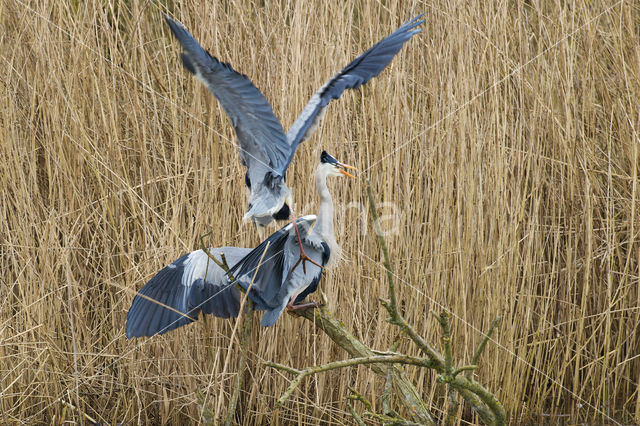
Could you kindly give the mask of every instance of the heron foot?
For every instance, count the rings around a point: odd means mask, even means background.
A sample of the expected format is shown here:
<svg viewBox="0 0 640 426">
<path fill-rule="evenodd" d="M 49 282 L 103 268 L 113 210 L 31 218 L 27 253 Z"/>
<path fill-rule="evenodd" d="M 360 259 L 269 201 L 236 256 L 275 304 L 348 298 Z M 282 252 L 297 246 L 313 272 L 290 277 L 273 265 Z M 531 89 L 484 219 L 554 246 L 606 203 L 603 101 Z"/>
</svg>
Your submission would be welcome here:
<svg viewBox="0 0 640 426">
<path fill-rule="evenodd" d="M 303 271 L 306 275 L 306 262 L 308 261 L 322 269 L 323 269 L 323 266 L 314 261 L 306 255 L 302 243 L 300 235 L 298 229 L 296 216 L 291 209 L 291 215 L 293 219 L 292 223 L 294 227 L 298 241 L 300 249 L 300 257 L 296 263 L 291 270 L 292 271 L 302 262 Z"/>
<path fill-rule="evenodd" d="M 321 269 L 323 269 L 323 266 L 314 261 L 310 258 L 308 257 L 304 251 L 301 245 L 301 252 L 300 257 L 291 270 L 292 272 L 301 262 L 303 267 L 303 271 L 306 275 L 306 266 L 305 262 L 309 262 L 317 266 Z"/>
<path fill-rule="evenodd" d="M 324 303 L 312 301 L 312 302 L 305 303 L 299 304 L 291 304 L 291 303 L 287 305 L 288 310 L 293 311 L 310 308 L 313 308 L 320 307 L 324 306 Z"/>
</svg>

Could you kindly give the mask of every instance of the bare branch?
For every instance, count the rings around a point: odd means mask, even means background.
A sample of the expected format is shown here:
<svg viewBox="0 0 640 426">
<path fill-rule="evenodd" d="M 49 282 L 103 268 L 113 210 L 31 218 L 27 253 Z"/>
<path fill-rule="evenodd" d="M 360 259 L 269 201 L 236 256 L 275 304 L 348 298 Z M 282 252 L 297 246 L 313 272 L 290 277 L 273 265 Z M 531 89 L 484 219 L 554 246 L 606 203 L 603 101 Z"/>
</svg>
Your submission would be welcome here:
<svg viewBox="0 0 640 426">
<path fill-rule="evenodd" d="M 290 367 L 277 363 L 269 361 L 265 361 L 267 362 L 263 362 L 264 365 L 269 367 L 287 372 L 293 375 L 297 375 L 301 373 L 301 371 L 294 368 Z"/>
<path fill-rule="evenodd" d="M 430 368 L 434 368 L 432 360 L 428 358 L 420 358 L 403 355 L 389 356 L 378 356 L 374 355 L 368 357 L 356 358 L 328 363 L 323 365 L 309 367 L 301 371 L 292 381 L 290 385 L 283 395 L 278 399 L 277 406 L 280 407 L 283 405 L 304 378 L 310 375 L 333 370 L 360 365 L 388 363 L 395 364 L 407 364 Z"/>
<path fill-rule="evenodd" d="M 391 364 L 387 369 L 387 373 L 384 390 L 382 396 L 382 404 L 383 414 L 387 414 L 391 411 L 390 404 L 391 392 L 393 380 L 393 369 Z"/>
<path fill-rule="evenodd" d="M 333 316 L 326 306 L 318 308 L 296 311 L 296 314 L 303 317 L 319 328 L 323 330 L 328 337 L 354 357 L 368 357 L 374 355 L 372 350 L 361 342 L 346 329 L 342 323 Z M 408 412 L 412 413 L 414 419 L 424 424 L 437 424 L 425 402 L 422 400 L 421 395 L 405 374 L 403 369 L 398 366 L 393 366 L 394 371 L 393 378 L 393 382 L 394 392 L 400 396 L 399 402 L 403 404 Z M 371 364 L 370 367 L 375 373 L 383 377 L 386 377 L 387 366 L 378 364 Z"/>
<path fill-rule="evenodd" d="M 466 372 L 472 371 L 477 369 L 479 367 L 476 365 L 469 365 L 467 366 L 459 367 L 450 374 L 454 377 L 458 375 L 460 373 L 464 371 L 468 371 Z"/>
<path fill-rule="evenodd" d="M 442 335 L 441 339 L 442 345 L 444 349 L 444 372 L 450 375 L 453 370 L 452 363 L 453 365 L 453 359 L 451 341 L 451 332 L 449 319 L 449 315 L 447 311 L 443 311 L 440 315 L 433 313 L 433 314 L 438 320 L 442 330 Z"/>
<path fill-rule="evenodd" d="M 384 266 L 386 270 L 389 283 L 389 301 L 383 301 L 382 304 L 389 314 L 391 323 L 400 327 L 402 331 L 406 333 L 422 351 L 436 363 L 438 371 L 442 371 L 444 360 L 441 354 L 434 348 L 430 345 L 406 322 L 397 309 L 395 294 L 395 286 L 394 279 L 387 247 L 381 230 L 379 226 L 379 217 L 375 208 L 375 203 L 372 190 L 368 182 L 367 188 L 370 210 L 374 220 L 374 226 L 378 240 L 382 248 L 384 259 Z"/>
<path fill-rule="evenodd" d="M 354 388 L 349 386 L 349 390 L 353 393 L 347 398 L 349 399 L 356 400 L 361 402 L 365 405 L 365 409 L 367 410 L 371 410 L 372 408 L 372 404 L 361 394 Z"/>
<path fill-rule="evenodd" d="M 489 328 L 485 336 L 476 350 L 474 354 L 472 359 L 471 364 L 478 365 L 478 361 L 493 333 L 501 321 L 501 317 L 497 317 L 492 323 Z M 467 378 L 471 378 L 471 370 L 466 373 Z"/>
<path fill-rule="evenodd" d="M 455 393 L 451 387 L 448 388 L 447 395 L 448 407 L 446 412 L 446 416 L 444 422 L 443 422 L 445 426 L 452 426 L 455 422 L 455 418 L 457 411 L 459 407 L 459 403 Z"/>
<path fill-rule="evenodd" d="M 449 382 L 455 389 L 459 391 L 463 389 L 471 392 L 481 399 L 484 404 L 489 407 L 494 421 L 484 422 L 490 424 L 501 425 L 505 424 L 506 418 L 506 414 L 504 408 L 495 395 L 490 392 L 477 382 L 466 378 L 465 376 L 457 376 Z M 461 392 L 460 392 L 463 396 L 465 395 Z"/>
<path fill-rule="evenodd" d="M 350 412 L 358 426 L 366 426 L 366 425 L 362 419 L 357 413 L 350 402 L 348 402 L 347 405 Z"/>
<path fill-rule="evenodd" d="M 201 248 L 210 259 L 226 272 L 228 272 L 229 268 L 226 262 L 226 259 L 224 259 L 224 255 L 222 255 L 223 259 L 223 263 L 217 259 L 211 254 L 204 241 L 204 237 L 211 235 L 212 231 L 209 231 L 209 232 L 200 236 L 200 240 Z"/>
</svg>

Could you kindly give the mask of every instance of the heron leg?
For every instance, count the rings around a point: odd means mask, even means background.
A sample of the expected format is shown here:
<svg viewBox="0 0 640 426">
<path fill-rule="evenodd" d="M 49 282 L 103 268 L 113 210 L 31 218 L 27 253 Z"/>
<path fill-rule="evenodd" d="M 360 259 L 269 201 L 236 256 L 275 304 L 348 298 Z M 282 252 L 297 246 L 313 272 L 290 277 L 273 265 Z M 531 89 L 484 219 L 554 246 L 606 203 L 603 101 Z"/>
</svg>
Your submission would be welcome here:
<svg viewBox="0 0 640 426">
<path fill-rule="evenodd" d="M 320 307 L 324 305 L 323 303 L 319 302 L 311 301 L 313 302 L 309 302 L 301 304 L 288 304 L 287 307 L 290 311 L 293 311 L 302 309 Z"/>
<path fill-rule="evenodd" d="M 306 275 L 306 266 L 305 262 L 308 261 L 322 269 L 323 269 L 323 266 L 314 261 L 306 255 L 305 251 L 304 251 L 297 225 L 297 219 L 292 208 L 291 210 L 291 215 L 293 219 L 292 223 L 294 227 L 298 241 L 300 249 L 300 257 L 291 270 L 292 271 L 302 262 L 303 271 Z"/>
<path fill-rule="evenodd" d="M 300 293 L 301 292 L 297 292 L 290 300 L 288 304 L 287 305 L 287 309 L 291 311 L 292 311 L 309 308 L 312 307 L 316 307 L 323 306 L 323 304 L 318 302 L 310 302 L 298 304 L 294 304 L 295 301 Z"/>
<path fill-rule="evenodd" d="M 265 240 L 266 231 L 265 230 L 266 226 L 259 224 L 261 223 L 255 222 L 256 228 L 258 232 L 259 238 L 261 242 Z"/>
</svg>

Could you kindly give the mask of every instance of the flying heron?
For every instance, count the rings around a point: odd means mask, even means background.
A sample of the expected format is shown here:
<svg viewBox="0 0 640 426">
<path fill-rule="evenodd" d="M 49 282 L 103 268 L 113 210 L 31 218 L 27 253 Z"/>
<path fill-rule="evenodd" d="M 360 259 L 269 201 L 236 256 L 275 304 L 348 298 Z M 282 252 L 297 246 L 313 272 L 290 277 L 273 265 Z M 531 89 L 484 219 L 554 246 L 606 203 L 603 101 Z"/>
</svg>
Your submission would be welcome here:
<svg viewBox="0 0 640 426">
<path fill-rule="evenodd" d="M 285 220 L 290 218 L 292 201 L 290 191 L 285 182 L 287 168 L 292 160 L 298 145 L 309 138 L 323 117 L 325 109 L 331 100 L 339 98 L 346 89 L 355 89 L 379 74 L 400 50 L 405 42 L 421 31 L 417 26 L 423 24 L 422 14 L 411 19 L 358 57 L 330 79 L 313 95 L 286 135 L 281 124 L 274 114 L 272 108 L 259 89 L 254 86 L 247 76 L 237 72 L 228 64 L 221 62 L 206 51 L 200 45 L 182 25 L 165 15 L 165 20 L 183 48 L 182 62 L 186 69 L 193 74 L 212 92 L 228 115 L 236 133 L 242 163 L 246 167 L 245 182 L 250 191 L 249 206 L 243 220 L 253 220 L 262 239 L 264 235 L 264 228 L 274 220 Z"/>
<path fill-rule="evenodd" d="M 236 317 L 240 309 L 241 293 L 228 277 L 233 276 L 236 283 L 248 292 L 256 310 L 265 311 L 261 321 L 262 326 L 272 326 L 287 306 L 291 309 L 314 306 L 314 302 L 302 304 L 306 297 L 317 289 L 324 267 L 331 265 L 339 255 L 340 248 L 336 241 L 333 222 L 334 206 L 327 184 L 327 177 L 343 175 L 353 177 L 347 170 L 354 167 L 339 162 L 323 150 L 315 175 L 315 182 L 320 201 L 317 215 L 302 216 L 296 220 L 297 227 L 290 223 L 274 233 L 254 249 L 234 247 L 212 248 L 208 252 L 218 258 L 223 254 L 231 266 L 227 273 L 211 260 L 204 250 L 197 250 L 183 256 L 163 269 L 146 283 L 135 297 L 127 316 L 126 333 L 128 338 L 161 334 L 195 321 L 201 312 L 223 318 Z M 301 245 L 314 263 L 307 268 L 300 269 L 295 267 L 300 261 Z"/>
</svg>

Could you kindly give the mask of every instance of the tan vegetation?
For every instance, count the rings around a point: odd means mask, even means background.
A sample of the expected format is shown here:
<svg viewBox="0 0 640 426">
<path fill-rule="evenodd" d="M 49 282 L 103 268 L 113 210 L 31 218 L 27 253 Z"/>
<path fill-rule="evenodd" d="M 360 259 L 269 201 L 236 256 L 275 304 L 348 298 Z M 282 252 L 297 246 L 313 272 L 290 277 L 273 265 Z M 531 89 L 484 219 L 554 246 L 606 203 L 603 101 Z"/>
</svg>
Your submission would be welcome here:
<svg viewBox="0 0 640 426">
<path fill-rule="evenodd" d="M 437 342 L 439 328 L 429 311 L 450 308 L 455 357 L 467 363 L 492 320 L 500 314 L 504 320 L 487 348 L 476 378 L 499 396 L 512 423 L 531 421 L 640 422 L 640 265 L 638 182 L 640 139 L 640 10 L 636 1 L 582 1 L 347 2 L 55 1 L 6 0 L 0 8 L 0 422 L 61 422 L 65 420 L 139 423 L 199 421 L 198 394 L 202 395 L 218 417 L 224 416 L 237 362 L 237 339 L 229 341 L 234 322 L 208 319 L 159 337 L 129 341 L 124 336 L 125 316 L 136 290 L 163 266 L 199 246 L 199 236 L 212 229 L 211 245 L 256 246 L 254 227 L 241 223 L 246 197 L 232 127 L 216 101 L 179 63 L 179 50 L 161 17 L 162 10 L 182 21 L 210 52 L 248 75 L 267 97 L 286 129 L 324 79 L 417 12 L 427 12 L 423 32 L 411 40 L 387 70 L 361 90 L 350 92 L 331 105 L 320 129 L 298 152 L 287 177 L 301 213 L 314 212 L 315 195 L 311 174 L 322 148 L 361 170 L 359 181 L 334 181 L 331 188 L 341 204 L 336 221 L 344 259 L 320 284 L 335 315 L 366 344 L 385 351 L 395 338 L 376 299 L 386 293 L 385 274 L 366 210 L 365 179 L 371 180 L 377 198 L 392 204 L 398 214 L 398 231 L 387 236 L 404 316 L 424 336 Z M 346 358 L 346 354 L 302 319 L 285 315 L 270 329 L 254 327 L 248 362 L 253 365 L 241 401 L 241 424 L 291 423 L 340 424 L 352 421 L 344 398 L 352 384 L 374 403 L 384 384 L 365 367 L 320 375 L 305 382 L 283 408 L 274 413 L 274 405 L 290 378 L 261 364 L 269 360 L 299 368 Z M 444 406 L 442 388 L 430 372 L 409 366 L 407 371 L 437 415 Z M 402 342 L 403 353 L 416 353 L 410 342 Z M 475 421 L 470 411 L 463 411 L 463 421 Z"/>
</svg>

